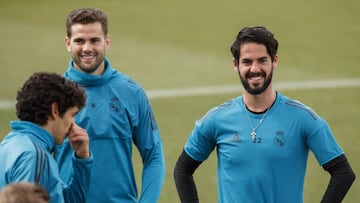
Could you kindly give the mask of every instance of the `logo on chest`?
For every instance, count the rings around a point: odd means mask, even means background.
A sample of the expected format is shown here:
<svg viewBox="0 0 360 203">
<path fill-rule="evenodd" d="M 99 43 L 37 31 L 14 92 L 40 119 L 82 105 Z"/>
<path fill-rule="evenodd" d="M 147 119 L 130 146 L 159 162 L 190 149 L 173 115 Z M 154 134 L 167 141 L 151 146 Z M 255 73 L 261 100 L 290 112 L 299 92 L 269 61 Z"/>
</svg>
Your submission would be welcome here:
<svg viewBox="0 0 360 203">
<path fill-rule="evenodd" d="M 261 144 L 270 140 L 272 140 L 274 145 L 278 147 L 283 147 L 285 144 L 285 137 L 284 132 L 279 130 L 275 132 L 275 135 L 271 134 L 265 135 L 260 136 L 252 137 L 250 136 L 247 138 L 242 135 L 238 133 L 233 134 L 229 139 L 229 142 L 232 143 L 248 143 L 250 142 L 254 144 Z"/>
<path fill-rule="evenodd" d="M 285 144 L 285 139 L 284 132 L 282 131 L 276 131 L 274 139 L 274 144 L 279 147 L 283 147 Z"/>
</svg>

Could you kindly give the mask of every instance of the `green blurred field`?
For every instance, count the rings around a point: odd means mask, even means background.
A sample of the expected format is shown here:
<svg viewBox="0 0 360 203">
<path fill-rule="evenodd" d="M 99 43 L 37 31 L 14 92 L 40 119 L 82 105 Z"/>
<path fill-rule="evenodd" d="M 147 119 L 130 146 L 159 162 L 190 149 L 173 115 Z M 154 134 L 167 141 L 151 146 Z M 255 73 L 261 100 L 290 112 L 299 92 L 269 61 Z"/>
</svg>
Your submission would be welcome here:
<svg viewBox="0 0 360 203">
<path fill-rule="evenodd" d="M 307 80 L 360 78 L 360 70 L 357 61 L 360 57 L 360 46 L 359 1 L 353 0 L 344 1 L 326 0 L 312 1 L 308 0 L 296 1 L 277 0 L 271 1 L 247 1 L 235 0 L 213 1 L 206 0 L 188 1 L 159 0 L 147 1 L 68 1 L 8 1 L 0 0 L 0 25 L 1 29 L 0 64 L 1 71 L 0 90 L 0 100 L 14 100 L 18 87 L 35 71 L 49 71 L 61 73 L 66 69 L 69 57 L 64 45 L 65 29 L 65 18 L 69 11 L 78 7 L 99 7 L 108 13 L 110 26 L 111 46 L 108 56 L 113 66 L 140 82 L 146 90 L 174 88 L 187 88 L 209 86 L 239 85 L 239 93 L 198 96 L 189 96 L 169 98 L 152 98 L 151 102 L 162 134 L 167 164 L 167 174 L 160 200 L 161 203 L 179 202 L 172 176 L 172 171 L 176 160 L 196 119 L 200 118 L 208 109 L 240 94 L 241 85 L 232 69 L 229 47 L 240 28 L 244 26 L 264 25 L 272 30 L 279 41 L 279 65 L 275 72 L 275 83 Z M 358 105 L 360 98 L 360 86 L 355 87 L 323 89 L 285 90 L 281 92 L 302 101 L 312 107 L 329 122 L 338 141 L 342 146 L 358 176 L 360 175 L 360 161 L 359 134 L 360 109 Z M 214 153 L 195 173 L 201 202 L 217 202 L 216 156 Z M 328 175 L 317 163 L 311 154 L 305 181 L 305 203 L 319 202 L 329 179 Z M 14 108 L 9 109 L 0 109 L 0 138 L 9 131 L 9 120 L 15 119 Z M 360 202 L 360 183 L 356 180 L 344 202 L 351 203 Z M 134 156 L 138 173 L 141 165 L 139 157 Z"/>
</svg>

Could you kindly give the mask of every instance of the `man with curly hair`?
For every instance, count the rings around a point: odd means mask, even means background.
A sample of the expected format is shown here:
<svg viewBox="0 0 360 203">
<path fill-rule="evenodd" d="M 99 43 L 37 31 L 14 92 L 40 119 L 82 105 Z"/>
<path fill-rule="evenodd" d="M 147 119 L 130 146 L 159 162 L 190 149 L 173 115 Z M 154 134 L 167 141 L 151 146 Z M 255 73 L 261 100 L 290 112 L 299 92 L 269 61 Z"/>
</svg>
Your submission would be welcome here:
<svg viewBox="0 0 360 203">
<path fill-rule="evenodd" d="M 83 202 L 89 185 L 91 169 L 93 158 L 89 149 L 89 139 L 86 131 L 75 124 L 74 117 L 77 112 L 85 106 L 86 95 L 83 89 L 75 83 L 55 73 L 49 73 L 42 72 L 38 73 L 34 73 L 24 84 L 17 93 L 16 114 L 20 121 L 10 121 L 11 131 L 4 138 L 0 145 L 0 189 L 11 183 L 24 182 L 36 183 L 46 189 L 49 194 L 52 203 L 73 202 Z M 72 158 L 73 173 L 72 176 L 73 181 L 66 186 L 60 177 L 57 163 L 53 157 L 53 153 L 56 145 L 62 144 L 67 136 L 74 151 Z"/>
</svg>

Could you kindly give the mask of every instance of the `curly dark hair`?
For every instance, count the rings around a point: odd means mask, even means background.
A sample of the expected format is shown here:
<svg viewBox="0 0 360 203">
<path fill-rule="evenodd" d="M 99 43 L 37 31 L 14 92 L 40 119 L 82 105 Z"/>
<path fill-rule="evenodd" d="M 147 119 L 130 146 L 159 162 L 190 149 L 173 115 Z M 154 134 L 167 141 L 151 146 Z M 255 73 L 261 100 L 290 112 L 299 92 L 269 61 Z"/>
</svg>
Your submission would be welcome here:
<svg viewBox="0 0 360 203">
<path fill-rule="evenodd" d="M 80 8 L 72 11 L 71 11 L 67 17 L 66 22 L 66 31 L 67 37 L 71 38 L 71 29 L 72 25 L 79 23 L 80 24 L 88 24 L 98 22 L 100 22 L 105 36 L 108 34 L 108 22 L 107 15 L 102 11 L 98 9 L 94 8 Z"/>
<path fill-rule="evenodd" d="M 32 75 L 23 85 L 17 93 L 16 114 L 19 119 L 23 121 L 27 121 L 35 123 L 39 125 L 45 125 L 47 122 L 51 114 L 51 106 L 53 103 L 57 103 L 60 116 L 63 116 L 67 110 L 73 107 L 77 107 L 81 109 L 85 106 L 86 98 L 86 94 L 83 88 L 81 87 L 75 82 L 66 79 L 62 76 L 55 73 L 37 72 Z"/>
<path fill-rule="evenodd" d="M 253 42 L 265 45 L 268 53 L 272 60 L 273 61 L 277 53 L 278 47 L 278 41 L 274 38 L 274 34 L 272 33 L 266 28 L 262 26 L 257 26 L 253 27 L 246 27 L 241 30 L 238 34 L 235 40 L 231 46 L 230 50 L 237 64 L 239 63 L 240 53 L 240 49 L 242 44 L 250 42 Z"/>
</svg>

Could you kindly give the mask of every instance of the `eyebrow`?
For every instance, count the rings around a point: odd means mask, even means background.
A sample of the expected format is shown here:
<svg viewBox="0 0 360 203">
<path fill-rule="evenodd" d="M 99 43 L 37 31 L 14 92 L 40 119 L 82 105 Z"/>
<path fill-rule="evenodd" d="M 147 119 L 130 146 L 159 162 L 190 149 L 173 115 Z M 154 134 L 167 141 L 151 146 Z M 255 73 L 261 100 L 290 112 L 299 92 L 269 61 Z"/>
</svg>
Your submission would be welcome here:
<svg viewBox="0 0 360 203">
<path fill-rule="evenodd" d="M 80 37 L 73 38 L 74 41 L 85 40 L 85 38 L 81 37 Z M 94 37 L 90 38 L 90 40 L 98 40 L 102 38 L 100 37 Z"/>
<path fill-rule="evenodd" d="M 258 58 L 258 60 L 264 60 L 269 58 L 271 57 L 266 56 Z"/>
<path fill-rule="evenodd" d="M 261 57 L 254 60 L 263 60 L 271 58 L 267 56 L 265 56 Z M 240 58 L 241 61 L 253 61 L 253 59 L 245 58 Z"/>
</svg>

